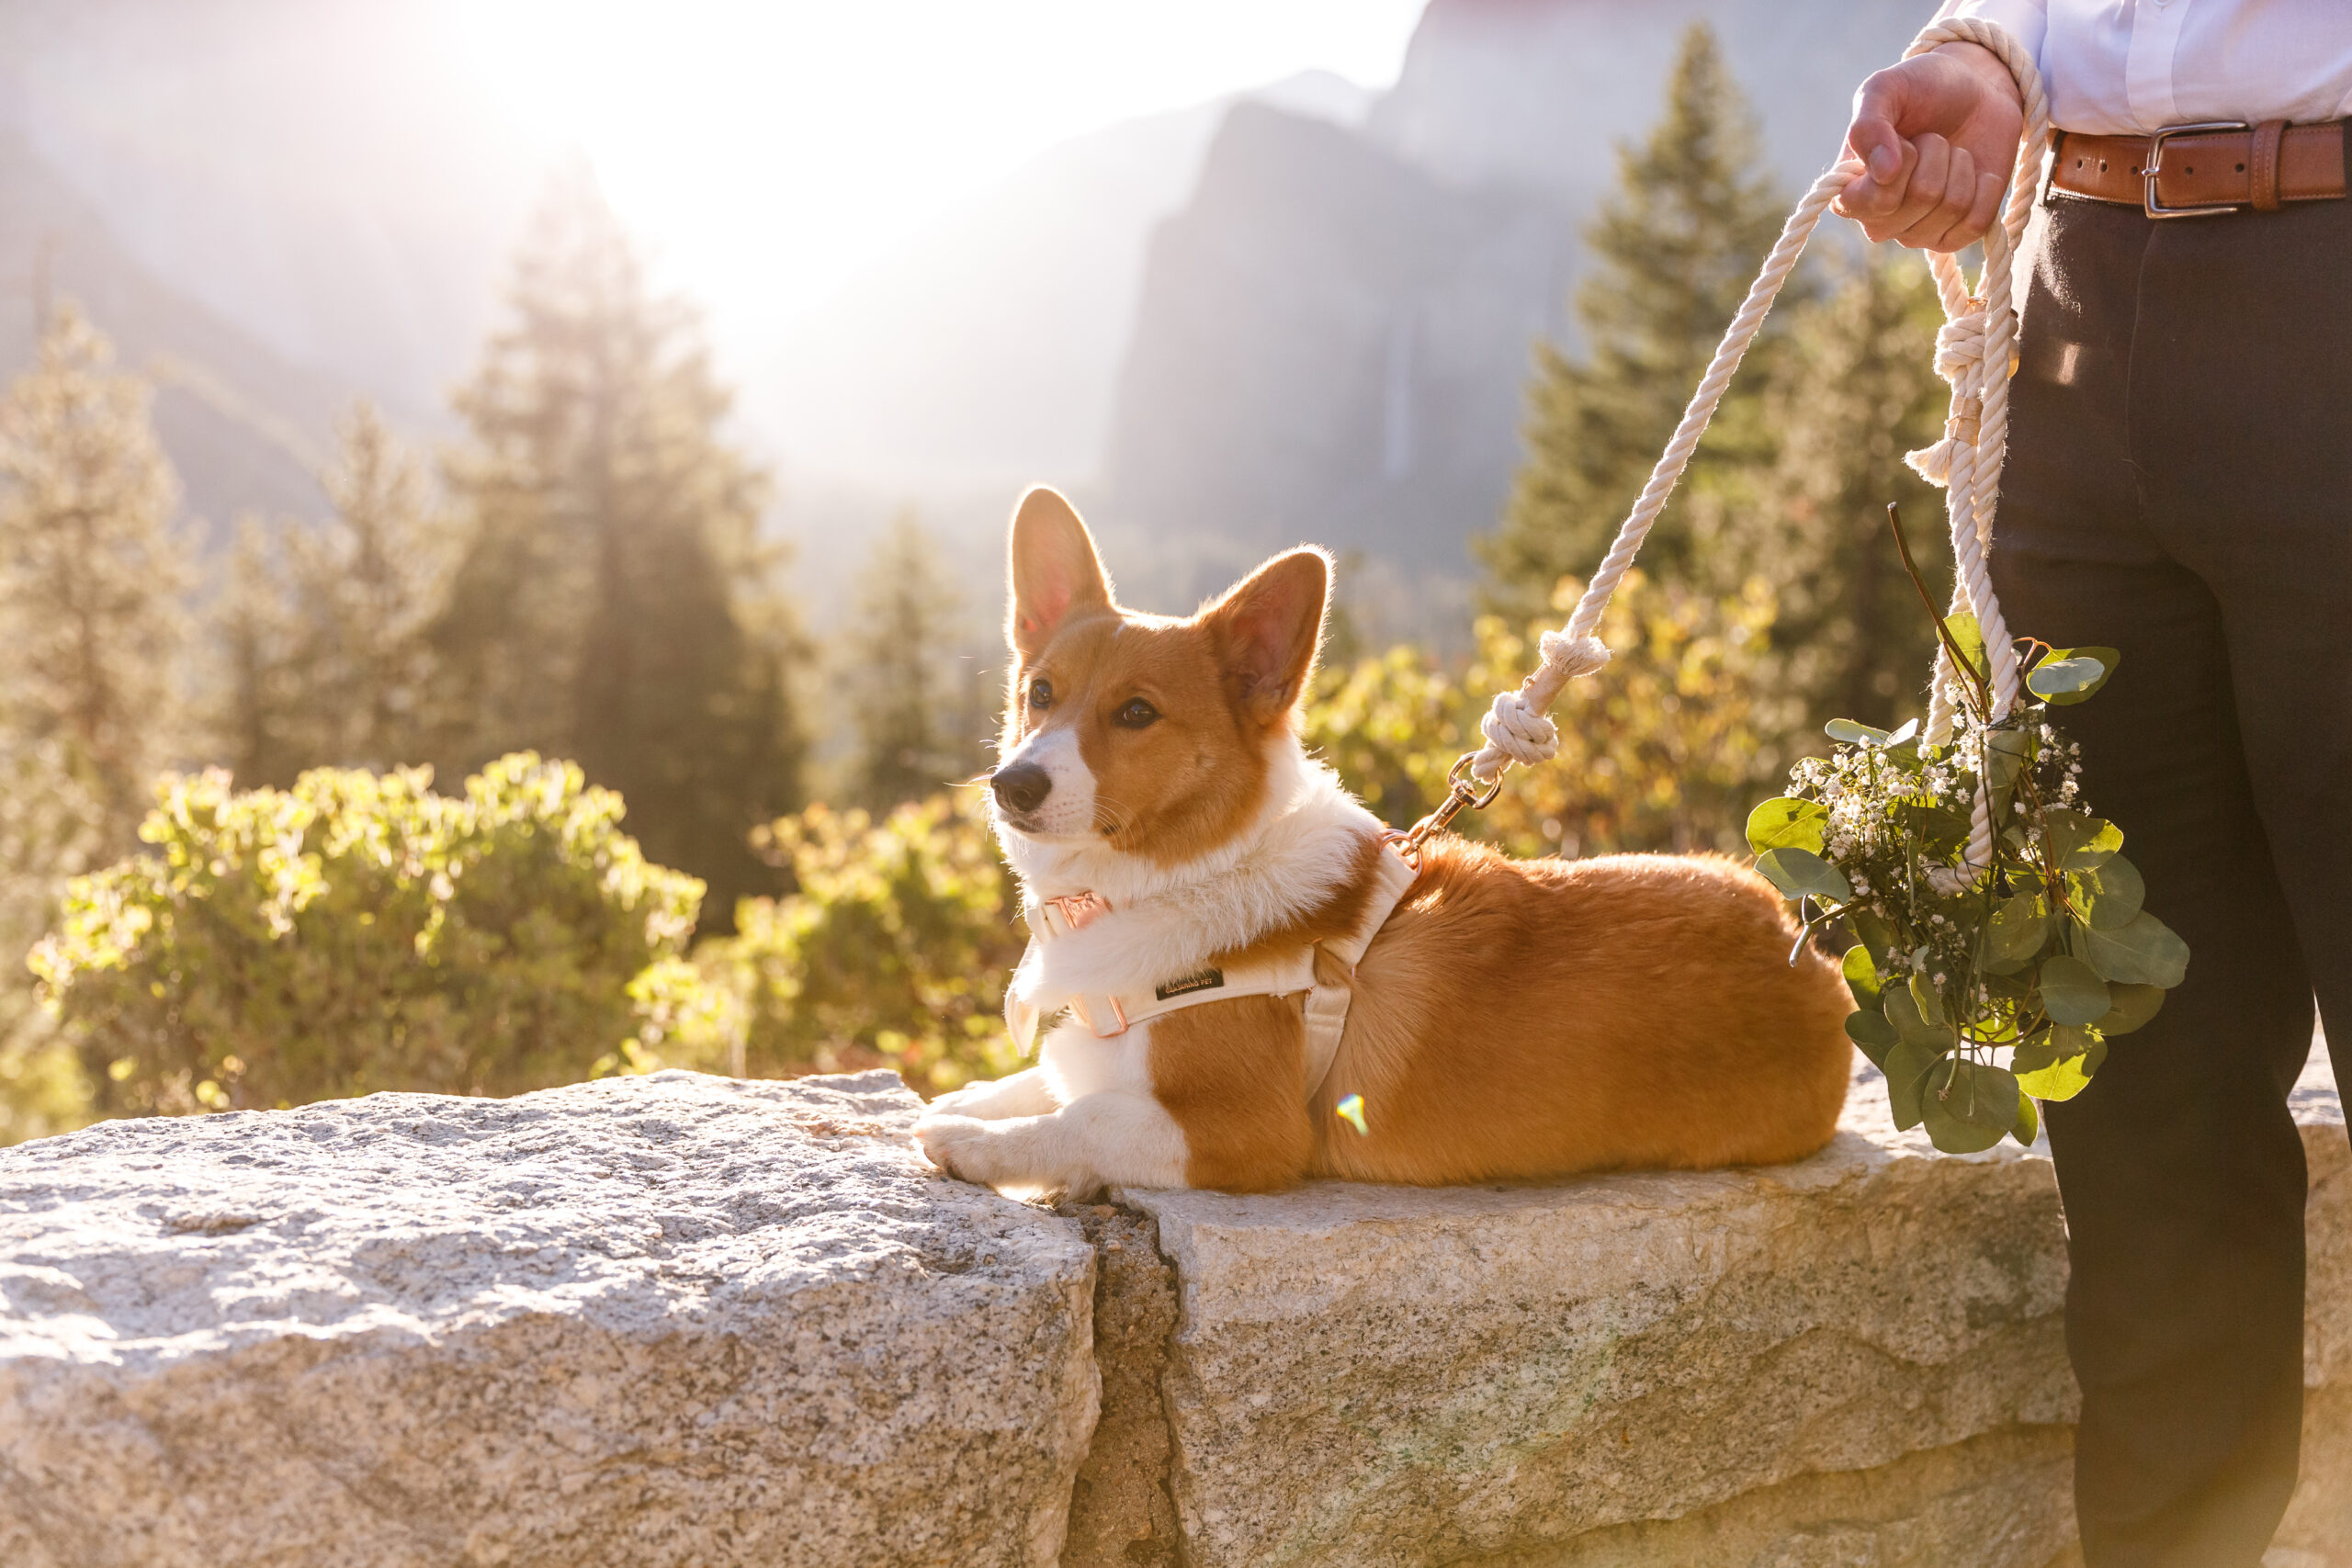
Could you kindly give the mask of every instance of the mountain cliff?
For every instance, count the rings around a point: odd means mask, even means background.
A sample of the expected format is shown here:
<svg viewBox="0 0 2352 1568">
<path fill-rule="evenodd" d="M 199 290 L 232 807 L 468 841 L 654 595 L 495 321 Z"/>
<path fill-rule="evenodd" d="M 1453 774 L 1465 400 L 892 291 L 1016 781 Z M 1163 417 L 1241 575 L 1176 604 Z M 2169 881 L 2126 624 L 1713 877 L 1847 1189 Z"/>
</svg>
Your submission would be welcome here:
<svg viewBox="0 0 2352 1568">
<path fill-rule="evenodd" d="M 1932 8 L 1917 0 L 1671 0 L 1632 6 L 1602 0 L 1431 0 L 1399 76 L 1359 130 L 1308 123 L 1267 108 L 1238 109 L 1226 118 L 1190 203 L 1154 233 L 1115 405 L 1105 474 L 1113 531 L 1159 547 L 1151 569 L 1172 594 L 1203 592 L 1268 551 L 1305 538 L 1396 562 L 1450 615 L 1468 570 L 1466 540 L 1494 525 L 1518 457 L 1521 400 L 1537 335 L 1570 342 L 1580 229 L 1617 177 L 1616 147 L 1656 119 L 1678 38 L 1694 18 L 1710 21 L 1757 113 L 1768 158 L 1792 195 L 1835 154 L 1854 85 L 1898 52 Z"/>
</svg>

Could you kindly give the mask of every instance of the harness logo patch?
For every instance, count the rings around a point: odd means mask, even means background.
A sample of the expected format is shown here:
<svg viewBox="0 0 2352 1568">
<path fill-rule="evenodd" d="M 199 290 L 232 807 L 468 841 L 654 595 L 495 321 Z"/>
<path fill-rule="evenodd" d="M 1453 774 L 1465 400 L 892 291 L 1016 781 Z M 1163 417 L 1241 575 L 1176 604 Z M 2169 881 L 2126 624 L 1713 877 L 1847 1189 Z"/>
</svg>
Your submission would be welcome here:
<svg viewBox="0 0 2352 1568">
<path fill-rule="evenodd" d="M 1221 970 L 1212 967 L 1159 986 L 1155 993 L 1157 999 L 1163 1001 L 1202 990 L 1224 987 L 1225 978 Z"/>
</svg>

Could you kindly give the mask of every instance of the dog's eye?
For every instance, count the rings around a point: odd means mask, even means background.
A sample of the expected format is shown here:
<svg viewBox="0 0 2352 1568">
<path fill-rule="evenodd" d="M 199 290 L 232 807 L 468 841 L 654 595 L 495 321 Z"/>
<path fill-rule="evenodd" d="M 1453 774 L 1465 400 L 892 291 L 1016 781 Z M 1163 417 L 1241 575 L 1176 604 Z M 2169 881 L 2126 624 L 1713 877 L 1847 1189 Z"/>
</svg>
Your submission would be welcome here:
<svg viewBox="0 0 2352 1568">
<path fill-rule="evenodd" d="M 1156 722 L 1161 715 L 1147 701 L 1139 697 L 1131 699 L 1118 709 L 1113 721 L 1122 728 L 1133 729 L 1142 729 Z"/>
<path fill-rule="evenodd" d="M 1027 693 L 1027 703 L 1032 710 L 1041 710 L 1050 706 L 1053 699 L 1053 690 L 1049 681 L 1040 676 L 1030 682 Z"/>
</svg>

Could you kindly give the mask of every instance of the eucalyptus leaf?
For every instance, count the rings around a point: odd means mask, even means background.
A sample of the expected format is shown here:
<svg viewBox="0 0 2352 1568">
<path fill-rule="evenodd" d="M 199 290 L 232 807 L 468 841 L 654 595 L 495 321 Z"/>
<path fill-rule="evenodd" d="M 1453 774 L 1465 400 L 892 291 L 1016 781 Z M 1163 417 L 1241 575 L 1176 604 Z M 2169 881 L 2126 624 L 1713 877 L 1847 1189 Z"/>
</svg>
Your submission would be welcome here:
<svg viewBox="0 0 2352 1568">
<path fill-rule="evenodd" d="M 2168 988 L 2178 986 L 2184 977 L 2189 954 L 2186 942 L 2144 908 L 2119 929 L 2104 931 L 2075 924 L 2075 945 L 2087 964 L 2108 979 L 2127 984 L 2148 984 Z"/>
<path fill-rule="evenodd" d="M 1899 1032 L 1882 1012 L 1868 1009 L 1860 1009 L 1848 1015 L 1844 1021 L 1845 1032 L 1875 1066 L 1884 1071 L 1889 1051 L 1900 1039 Z"/>
<path fill-rule="evenodd" d="M 1900 1038 L 1932 1055 L 1939 1055 L 1951 1052 L 1957 1044 L 1957 1034 L 1952 1029 L 1927 1022 L 1908 987 L 1887 987 L 1883 994 L 1887 1020 L 1896 1028 Z"/>
<path fill-rule="evenodd" d="M 1898 808 L 1898 817 L 1915 836 L 1917 849 L 1930 859 L 1943 860 L 1956 853 L 1967 843 L 1971 824 L 1967 812 L 1916 801 L 1905 801 Z"/>
<path fill-rule="evenodd" d="M 2044 698 L 2086 695 L 2103 682 L 2109 669 L 2101 660 L 2085 654 L 2061 658 L 2053 655 L 2039 662 L 2025 682 L 2029 692 Z"/>
<path fill-rule="evenodd" d="M 1947 1153 L 1975 1153 L 1990 1148 L 2008 1134 L 2015 1123 L 2017 1082 L 2008 1073 L 1963 1061 L 1954 1063 L 1948 1081 L 1941 1074 L 1928 1080 L 1921 1103 L 1922 1118 L 1934 1146 Z M 2007 1111 L 1996 1126 L 1985 1124 L 1996 1111 Z M 1999 1078 L 1980 1083 L 1979 1075 L 1997 1073 Z"/>
<path fill-rule="evenodd" d="M 2115 931 L 2130 923 L 2142 910 L 2145 891 L 2144 881 L 2132 863 L 2118 854 L 2088 870 L 2068 874 L 2070 901 L 2093 930 Z"/>
<path fill-rule="evenodd" d="M 2082 871 L 2099 866 L 2120 851 L 2123 837 L 2115 824 L 2080 813 L 2054 808 L 2047 814 L 2048 837 L 2053 860 L 2062 871 Z"/>
<path fill-rule="evenodd" d="M 2008 1070 L 1985 1063 L 1973 1062 L 1962 1065 L 1947 1101 L 1966 1120 L 1995 1134 L 1996 1138 L 2010 1132 L 2018 1122 L 2018 1101 L 2022 1098 L 2017 1079 Z"/>
<path fill-rule="evenodd" d="M 2037 985 L 2043 1010 L 2055 1023 L 2074 1025 L 2090 1024 L 2109 1011 L 2111 1004 L 2106 985 L 2098 971 L 2081 959 L 2062 954 L 2046 959 L 2040 967 Z"/>
<path fill-rule="evenodd" d="M 1947 631 L 1966 660 L 1981 677 L 1989 677 L 1989 670 L 1983 634 L 1978 620 L 1973 614 L 1960 613 L 1946 617 L 1944 623 Z"/>
<path fill-rule="evenodd" d="M 1906 1039 L 1899 1042 L 1887 1052 L 1883 1068 L 1888 1083 L 1891 1112 L 1896 1130 L 1907 1130 L 1922 1122 L 1929 1076 L 1937 1072 L 1940 1060 Z"/>
<path fill-rule="evenodd" d="M 1825 734 L 1831 739 L 1848 743 L 1876 747 L 1884 745 L 1890 738 L 1889 732 L 1857 721 L 1840 718 L 1829 721 L 1825 727 Z"/>
<path fill-rule="evenodd" d="M 1765 801 L 1753 809 L 1747 822 L 1747 838 L 1752 851 L 1759 855 L 1774 848 L 1797 848 L 1818 853 L 1824 846 L 1824 830 L 1830 816 L 1826 807 L 1818 802 L 1782 796 Z"/>
<path fill-rule="evenodd" d="M 2010 789 L 2030 760 L 2033 750 L 2033 741 L 2020 730 L 2006 729 L 1994 732 L 1986 739 L 1986 777 L 1996 792 Z"/>
<path fill-rule="evenodd" d="M 2107 1045 L 2095 1032 L 2055 1026 L 2013 1053 L 2011 1067 L 2025 1092 L 2041 1100 L 2057 1102 L 2071 1099 L 2085 1088 L 2106 1055 Z"/>
<path fill-rule="evenodd" d="M 1924 1021 L 1930 1026 L 1943 1026 L 1949 1022 L 1939 993 L 1927 974 L 1915 971 L 1909 978 L 1907 989 Z"/>
<path fill-rule="evenodd" d="M 1883 965 L 1893 953 L 1894 936 L 1892 931 L 1877 914 L 1866 908 L 1859 908 L 1847 916 L 1847 924 L 1858 940 L 1867 947 L 1875 963 Z"/>
<path fill-rule="evenodd" d="M 2142 1027 L 2154 1017 L 2164 1002 L 2166 988 L 2154 984 L 2117 983 L 2109 985 L 2109 993 L 2113 1005 L 2109 1012 L 2096 1021 L 2095 1026 L 2102 1035 L 2110 1036 L 2129 1033 Z"/>
<path fill-rule="evenodd" d="M 2040 1118 L 2035 1099 L 2029 1093 L 2020 1092 L 2018 1099 L 2018 1118 L 2011 1133 L 2020 1145 L 2030 1147 L 2036 1142 L 2040 1132 Z"/>
<path fill-rule="evenodd" d="M 2120 666 L 2120 655 L 2117 649 L 2105 647 L 2085 647 L 2073 649 L 2053 649 L 2035 668 L 2035 674 L 2056 664 L 2078 661 L 2096 662 L 2100 668 L 2099 673 L 2086 684 L 2064 691 L 2045 693 L 2029 676 L 2028 686 L 2053 706 L 2074 705 L 2086 700 L 2100 690 Z"/>
<path fill-rule="evenodd" d="M 1784 847 L 1769 850 L 1757 856 L 1757 871 L 1791 899 L 1810 897 L 1842 903 L 1852 899 L 1852 888 L 1844 874 L 1815 852 L 1800 848 Z"/>
<path fill-rule="evenodd" d="M 1985 950 L 1986 964 L 2010 973 L 2032 960 L 2045 944 L 2051 925 L 2043 900 L 2033 893 L 2018 893 L 2001 902 L 1987 922 Z"/>
<path fill-rule="evenodd" d="M 2023 1004 L 2032 995 L 2031 974 L 2024 969 L 2015 973 L 2003 973 L 1980 969 L 1978 980 L 1990 1000 Z"/>
<path fill-rule="evenodd" d="M 1883 985 L 1880 973 L 1867 947 L 1858 942 L 1847 951 L 1841 962 L 1842 973 L 1858 1005 L 1867 1009 L 1880 1009 L 1883 1005 L 1880 999 Z"/>
</svg>

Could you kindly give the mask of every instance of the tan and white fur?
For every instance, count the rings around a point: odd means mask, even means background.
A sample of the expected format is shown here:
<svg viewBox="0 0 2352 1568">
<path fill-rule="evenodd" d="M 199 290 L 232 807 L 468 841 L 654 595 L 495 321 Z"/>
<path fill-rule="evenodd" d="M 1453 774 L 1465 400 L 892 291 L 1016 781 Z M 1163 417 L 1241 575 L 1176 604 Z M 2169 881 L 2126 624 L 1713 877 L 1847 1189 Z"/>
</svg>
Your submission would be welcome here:
<svg viewBox="0 0 2352 1568">
<path fill-rule="evenodd" d="M 1416 878 L 1350 976 L 1320 954 L 1317 978 L 1347 982 L 1353 998 L 1338 1053 L 1319 1085 L 1308 1084 L 1300 997 L 1235 997 L 1162 1014 L 1106 1038 L 1071 1014 L 1047 1032 L 1035 1067 L 940 1097 L 915 1130 L 930 1157 L 956 1175 L 1011 1190 L 1082 1193 L 1111 1185 L 1272 1190 L 1315 1176 L 1426 1184 L 1532 1179 L 1600 1169 L 1780 1163 L 1813 1153 L 1833 1134 L 1851 1066 L 1842 1021 L 1851 1005 L 1834 964 L 1808 946 L 1789 964 L 1797 929 L 1770 885 L 1723 857 L 1645 855 L 1518 862 L 1443 835 L 1425 846 Z M 1066 500 L 1042 488 L 1023 497 L 1010 536 L 1012 687 L 993 789 L 998 836 L 1032 903 L 1091 892 L 1111 912 L 1029 953 L 1012 984 L 1048 1018 L 1080 997 L 1148 987 L 1209 966 L 1348 935 L 1371 900 L 1383 826 L 1303 750 L 1293 724 L 1320 640 L 1330 577 L 1326 557 L 1308 548 L 1277 557 L 1191 618 L 1148 615 L 1118 606 L 1091 536 Z M 1348 1094 L 1363 1097 L 1363 1134 L 1334 1112 Z"/>
</svg>

